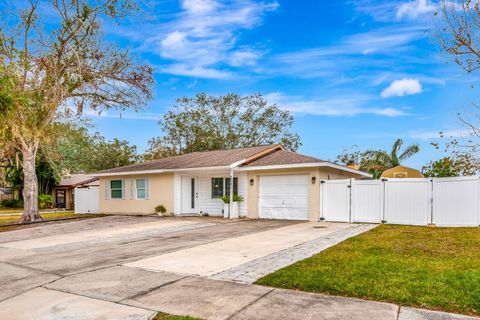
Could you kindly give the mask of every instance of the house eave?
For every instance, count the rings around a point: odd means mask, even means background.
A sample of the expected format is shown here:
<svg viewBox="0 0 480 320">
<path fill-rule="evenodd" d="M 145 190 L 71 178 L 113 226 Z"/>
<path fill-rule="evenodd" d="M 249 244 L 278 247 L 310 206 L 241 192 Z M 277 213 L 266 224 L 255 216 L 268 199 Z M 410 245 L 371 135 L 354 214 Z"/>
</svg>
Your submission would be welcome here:
<svg viewBox="0 0 480 320">
<path fill-rule="evenodd" d="M 323 167 L 327 167 L 347 172 L 363 176 L 363 177 L 372 178 L 371 174 L 361 171 L 353 169 L 332 163 L 328 162 L 314 162 L 310 163 L 304 163 L 288 164 L 268 165 L 258 166 L 242 167 L 237 170 L 242 171 L 266 170 L 285 169 L 300 168 Z"/>
<path fill-rule="evenodd" d="M 226 170 L 230 170 L 232 166 L 213 166 L 209 167 L 194 167 L 190 168 L 168 169 L 161 169 L 147 170 L 129 171 L 115 172 L 95 173 L 91 173 L 92 176 L 99 177 L 117 176 L 136 175 L 148 174 L 171 173 L 175 172 L 196 171 L 203 171 Z"/>
</svg>

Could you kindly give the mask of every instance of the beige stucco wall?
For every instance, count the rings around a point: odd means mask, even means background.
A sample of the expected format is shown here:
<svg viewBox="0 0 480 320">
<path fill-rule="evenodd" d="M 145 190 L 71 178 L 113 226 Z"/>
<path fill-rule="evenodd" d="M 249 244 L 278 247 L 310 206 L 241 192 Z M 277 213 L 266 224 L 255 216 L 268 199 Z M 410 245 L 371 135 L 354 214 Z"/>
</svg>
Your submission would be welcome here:
<svg viewBox="0 0 480 320">
<path fill-rule="evenodd" d="M 305 174 L 309 175 L 309 182 L 315 177 L 315 184 L 309 183 L 309 217 L 310 221 L 318 221 L 320 216 L 320 181 L 323 180 L 337 179 L 360 178 L 360 176 L 358 175 L 334 169 L 321 167 L 317 167 L 313 168 L 306 168 L 284 169 L 266 170 L 248 171 L 248 188 L 247 192 L 248 196 L 247 213 L 247 218 L 258 219 L 258 207 L 259 185 L 259 177 L 263 175 L 292 175 Z M 253 186 L 249 183 L 252 178 L 254 181 Z"/>
<path fill-rule="evenodd" d="M 105 213 L 119 213 L 142 214 L 149 214 L 154 213 L 154 208 L 162 203 L 167 210 L 167 214 L 173 213 L 174 207 L 174 177 L 173 173 L 163 173 L 161 174 L 135 175 L 100 177 L 100 212 Z M 138 179 L 142 179 L 147 177 L 149 180 L 149 199 L 131 199 L 130 192 L 130 183 L 131 179 Z M 111 180 L 121 180 L 125 180 L 125 199 L 105 199 L 105 182 Z"/>
</svg>

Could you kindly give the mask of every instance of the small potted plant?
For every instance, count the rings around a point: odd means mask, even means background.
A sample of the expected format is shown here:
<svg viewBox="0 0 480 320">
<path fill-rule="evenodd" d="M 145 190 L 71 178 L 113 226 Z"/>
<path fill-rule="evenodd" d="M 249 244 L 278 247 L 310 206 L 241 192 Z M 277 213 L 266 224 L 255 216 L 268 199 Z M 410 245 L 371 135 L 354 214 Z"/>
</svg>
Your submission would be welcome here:
<svg viewBox="0 0 480 320">
<path fill-rule="evenodd" d="M 166 209 L 164 205 L 162 204 L 155 207 L 155 212 L 160 216 L 164 216 L 167 210 Z"/>
<path fill-rule="evenodd" d="M 229 217 L 230 201 L 230 196 L 226 195 L 222 197 L 222 201 L 224 202 L 224 216 L 225 218 L 230 217 L 230 219 L 234 219 L 239 218 L 239 203 L 243 201 L 244 201 L 244 199 L 241 195 L 235 194 L 233 196 L 232 211 Z"/>
<path fill-rule="evenodd" d="M 229 214 L 229 209 L 230 197 L 229 195 L 225 195 L 220 199 L 223 201 L 224 205 L 224 211 L 223 209 L 224 218 L 228 218 Z"/>
</svg>

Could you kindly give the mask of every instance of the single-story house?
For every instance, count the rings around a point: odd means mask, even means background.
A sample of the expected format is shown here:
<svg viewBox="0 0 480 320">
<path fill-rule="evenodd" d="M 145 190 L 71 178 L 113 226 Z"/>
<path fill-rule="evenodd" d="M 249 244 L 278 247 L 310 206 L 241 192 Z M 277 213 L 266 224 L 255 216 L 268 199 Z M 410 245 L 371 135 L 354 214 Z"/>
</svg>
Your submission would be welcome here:
<svg viewBox="0 0 480 320">
<path fill-rule="evenodd" d="M 381 178 L 424 178 L 424 176 L 419 170 L 405 166 L 400 165 L 386 170 L 382 173 Z"/>
<path fill-rule="evenodd" d="M 97 177 L 83 173 L 76 174 L 72 174 L 66 177 L 61 179 L 61 181 L 52 188 L 52 195 L 54 203 L 54 208 L 61 208 L 65 209 L 70 210 L 74 209 L 74 198 L 75 188 L 78 187 L 99 186 L 99 182 Z"/>
<path fill-rule="evenodd" d="M 241 195 L 244 200 L 239 205 L 239 216 L 253 218 L 308 220 L 317 221 L 319 217 L 320 203 L 320 184 L 322 180 L 372 177 L 367 173 L 338 165 L 331 162 L 285 150 L 280 144 L 204 152 L 196 152 L 102 171 L 92 174 L 100 178 L 100 213 L 153 213 L 156 206 L 163 205 L 169 213 L 176 215 L 207 214 L 213 216 L 222 216 L 224 212 L 224 205 L 221 199 L 223 195 L 236 194 Z M 234 189 L 230 192 L 231 180 Z"/>
</svg>

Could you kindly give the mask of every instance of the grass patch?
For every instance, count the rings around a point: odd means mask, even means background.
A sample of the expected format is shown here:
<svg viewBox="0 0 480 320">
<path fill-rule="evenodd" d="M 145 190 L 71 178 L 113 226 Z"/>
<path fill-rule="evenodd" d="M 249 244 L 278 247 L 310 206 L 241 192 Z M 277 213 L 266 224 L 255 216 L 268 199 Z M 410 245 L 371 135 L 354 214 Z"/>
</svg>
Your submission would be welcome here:
<svg viewBox="0 0 480 320">
<path fill-rule="evenodd" d="M 72 211 L 65 211 L 63 212 L 57 212 L 41 213 L 41 215 L 45 220 L 52 221 L 66 219 L 86 219 L 98 217 L 104 215 L 94 214 L 76 214 Z M 19 223 L 20 221 L 21 215 L 13 215 L 1 216 L 0 214 L 0 232 L 4 232 L 9 231 L 21 229 L 28 228 L 41 225 L 36 223 L 20 225 L 10 226 L 4 226 L 10 224 Z"/>
<path fill-rule="evenodd" d="M 344 296 L 396 303 L 402 305 L 480 316 L 480 228 L 432 228 L 409 226 L 383 225 L 358 236 L 349 239 L 314 256 L 277 271 L 258 280 L 258 284 L 282 288 Z"/>
<path fill-rule="evenodd" d="M 203 320 L 201 319 L 188 316 L 179 316 L 162 313 L 158 313 L 154 319 L 152 320 Z"/>
</svg>

